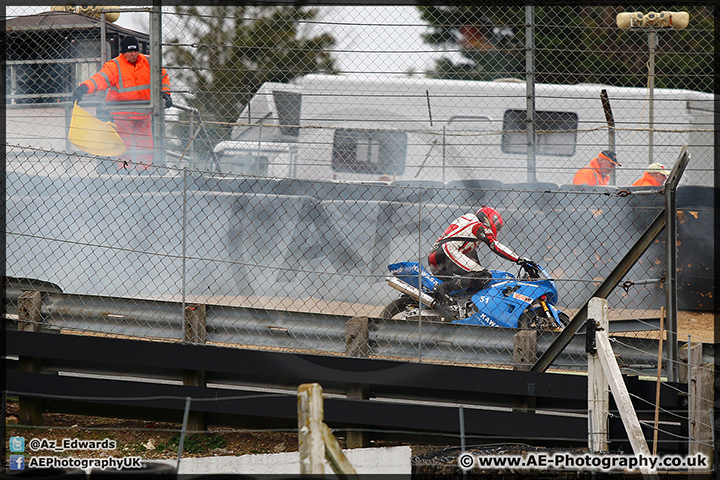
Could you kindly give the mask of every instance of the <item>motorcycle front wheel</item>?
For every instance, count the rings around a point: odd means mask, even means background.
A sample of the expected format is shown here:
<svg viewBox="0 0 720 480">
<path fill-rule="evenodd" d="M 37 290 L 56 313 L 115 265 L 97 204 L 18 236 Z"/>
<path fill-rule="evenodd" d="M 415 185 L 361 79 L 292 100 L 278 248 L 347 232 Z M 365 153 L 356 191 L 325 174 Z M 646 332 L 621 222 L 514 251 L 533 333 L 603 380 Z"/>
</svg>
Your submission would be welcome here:
<svg viewBox="0 0 720 480">
<path fill-rule="evenodd" d="M 548 325 L 548 320 L 545 316 L 542 307 L 536 307 L 534 308 L 528 308 L 521 316 L 518 322 L 518 328 L 523 329 L 528 329 L 545 330 L 559 327 L 554 322 L 550 325 Z M 570 323 L 569 316 L 562 312 L 558 312 L 558 316 L 563 329 Z"/>
</svg>

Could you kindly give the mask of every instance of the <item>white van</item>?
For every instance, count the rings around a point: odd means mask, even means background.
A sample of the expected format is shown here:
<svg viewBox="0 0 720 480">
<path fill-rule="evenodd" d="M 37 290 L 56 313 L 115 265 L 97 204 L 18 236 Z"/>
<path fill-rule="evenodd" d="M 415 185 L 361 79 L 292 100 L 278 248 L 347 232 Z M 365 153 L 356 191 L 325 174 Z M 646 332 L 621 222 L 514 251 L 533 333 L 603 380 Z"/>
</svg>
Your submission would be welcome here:
<svg viewBox="0 0 720 480">
<path fill-rule="evenodd" d="M 649 104 L 647 89 L 591 84 L 567 85 L 535 84 L 536 145 L 534 159 L 527 154 L 526 114 L 528 103 L 525 82 L 511 79 L 491 82 L 443 80 L 409 76 L 327 75 L 311 74 L 290 83 L 264 83 L 239 116 L 230 141 L 222 142 L 215 147 L 223 171 L 262 176 L 351 181 L 386 180 L 441 180 L 490 179 L 508 183 L 533 181 L 571 184 L 574 173 L 610 144 L 608 125 L 601 100 L 601 90 L 607 91 L 615 124 L 614 148 L 622 165 L 616 172 L 616 185 L 628 185 L 640 177 L 650 161 Z M 652 107 L 654 124 L 652 161 L 672 166 L 682 146 L 688 144 L 692 157 L 682 183 L 712 185 L 714 98 L 712 94 L 687 90 L 655 88 Z"/>
</svg>

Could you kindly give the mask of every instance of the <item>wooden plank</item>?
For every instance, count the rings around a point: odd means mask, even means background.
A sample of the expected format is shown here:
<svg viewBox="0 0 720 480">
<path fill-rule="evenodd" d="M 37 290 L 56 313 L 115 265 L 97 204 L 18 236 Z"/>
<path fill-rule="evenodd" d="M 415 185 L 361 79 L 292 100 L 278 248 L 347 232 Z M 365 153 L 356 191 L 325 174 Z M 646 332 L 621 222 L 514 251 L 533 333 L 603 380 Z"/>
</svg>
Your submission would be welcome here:
<svg viewBox="0 0 720 480">
<path fill-rule="evenodd" d="M 325 456 L 334 472 L 339 478 L 344 479 L 349 478 L 349 475 L 357 475 L 357 473 L 352 465 L 342 451 L 335 437 L 328 426 L 324 422 L 321 424 L 323 440 L 325 447 Z"/>
<path fill-rule="evenodd" d="M 609 435 L 608 429 L 609 407 L 609 385 L 597 352 L 588 354 L 588 447 L 595 452 L 607 452 Z M 606 299 L 592 298 L 588 305 L 588 318 L 594 319 L 598 328 L 606 332 L 608 327 L 608 308 Z"/>
<path fill-rule="evenodd" d="M 322 426 L 324 414 L 323 410 L 322 387 L 316 383 L 302 384 L 298 387 L 298 433 L 300 464 L 300 475 L 315 474 L 324 474 L 324 457 L 325 449 L 322 432 Z"/>
</svg>

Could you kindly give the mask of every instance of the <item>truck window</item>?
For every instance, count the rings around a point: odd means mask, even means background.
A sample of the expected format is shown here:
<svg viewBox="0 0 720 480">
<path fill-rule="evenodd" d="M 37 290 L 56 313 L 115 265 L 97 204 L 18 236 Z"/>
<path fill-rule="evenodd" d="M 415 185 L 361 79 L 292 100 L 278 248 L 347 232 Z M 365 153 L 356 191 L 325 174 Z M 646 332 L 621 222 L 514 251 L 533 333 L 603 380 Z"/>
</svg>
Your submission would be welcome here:
<svg viewBox="0 0 720 480">
<path fill-rule="evenodd" d="M 575 154 L 578 120 L 578 115 L 574 112 L 536 111 L 536 154 L 541 155 L 571 156 Z M 520 154 L 527 155 L 526 118 L 526 110 L 508 110 L 504 113 L 502 139 L 502 149 L 503 153 Z"/>
<path fill-rule="evenodd" d="M 400 174 L 404 171 L 407 149 L 407 134 L 403 132 L 395 132 L 372 130 L 344 129 L 335 129 L 332 153 L 332 169 L 336 172 L 378 174 Z"/>
</svg>

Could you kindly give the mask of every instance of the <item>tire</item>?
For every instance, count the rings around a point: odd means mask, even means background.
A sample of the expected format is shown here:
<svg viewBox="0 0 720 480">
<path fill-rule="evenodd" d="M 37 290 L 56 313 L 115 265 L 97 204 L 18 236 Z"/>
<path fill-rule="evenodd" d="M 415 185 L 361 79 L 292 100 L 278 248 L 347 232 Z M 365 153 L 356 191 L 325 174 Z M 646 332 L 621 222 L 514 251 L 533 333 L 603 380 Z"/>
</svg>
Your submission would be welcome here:
<svg viewBox="0 0 720 480">
<path fill-rule="evenodd" d="M 534 308 L 529 308 L 523 312 L 518 321 L 518 328 L 524 330 L 533 329 L 537 329 L 537 324 L 536 320 L 542 313 L 542 307 L 536 307 Z"/>
<path fill-rule="evenodd" d="M 407 296 L 403 296 L 389 303 L 385 308 L 380 314 L 380 318 L 386 320 L 391 319 L 405 310 L 413 301 L 412 297 Z"/>
<path fill-rule="evenodd" d="M 562 326 L 563 329 L 567 327 L 569 325 L 570 321 L 570 317 L 566 314 L 562 312 L 558 312 L 558 317 Z"/>
</svg>

